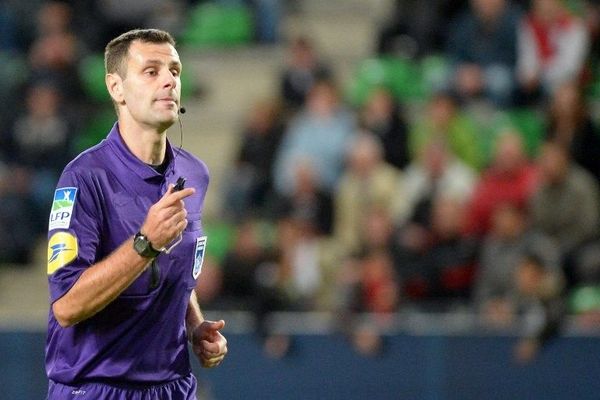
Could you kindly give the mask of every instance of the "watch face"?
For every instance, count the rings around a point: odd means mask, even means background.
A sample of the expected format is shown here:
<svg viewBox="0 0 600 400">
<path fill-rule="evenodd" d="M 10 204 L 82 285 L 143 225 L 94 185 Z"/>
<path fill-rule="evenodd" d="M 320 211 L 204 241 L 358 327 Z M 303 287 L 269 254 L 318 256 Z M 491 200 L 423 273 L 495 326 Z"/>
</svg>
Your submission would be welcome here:
<svg viewBox="0 0 600 400">
<path fill-rule="evenodd" d="M 137 234 L 134 238 L 134 248 L 138 254 L 144 257 L 156 257 L 160 252 L 153 249 L 150 243 L 146 237 L 141 234 Z"/>
<path fill-rule="evenodd" d="M 140 254 L 144 253 L 147 249 L 148 247 L 148 243 L 147 239 L 143 236 L 139 235 L 135 237 L 134 242 L 134 249 Z"/>
</svg>

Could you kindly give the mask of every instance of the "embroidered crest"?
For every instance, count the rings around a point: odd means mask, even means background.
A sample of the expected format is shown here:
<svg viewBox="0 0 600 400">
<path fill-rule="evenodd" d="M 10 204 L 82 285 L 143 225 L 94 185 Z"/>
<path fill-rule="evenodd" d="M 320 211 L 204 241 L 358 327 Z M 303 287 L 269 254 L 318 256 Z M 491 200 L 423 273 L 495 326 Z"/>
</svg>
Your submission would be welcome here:
<svg viewBox="0 0 600 400">
<path fill-rule="evenodd" d="M 207 239 L 207 236 L 203 236 L 196 239 L 194 263 L 192 274 L 194 279 L 197 279 L 201 272 L 205 251 Z"/>
<path fill-rule="evenodd" d="M 75 187 L 56 188 L 52 205 L 49 222 L 49 231 L 56 229 L 67 229 L 69 228 L 75 202 L 77 190 Z"/>
</svg>

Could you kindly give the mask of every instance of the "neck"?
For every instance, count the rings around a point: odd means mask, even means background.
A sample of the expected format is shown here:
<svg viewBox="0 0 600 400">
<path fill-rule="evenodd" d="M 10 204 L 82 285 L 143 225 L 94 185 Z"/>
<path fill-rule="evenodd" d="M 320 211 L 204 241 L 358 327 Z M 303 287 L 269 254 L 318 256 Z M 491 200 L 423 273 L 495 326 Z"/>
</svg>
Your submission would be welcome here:
<svg viewBox="0 0 600 400">
<path fill-rule="evenodd" d="M 155 128 L 142 125 L 127 118 L 119 117 L 119 131 L 126 145 L 133 154 L 144 163 L 154 165 L 160 165 L 164 161 L 166 152 L 166 130 L 159 130 Z"/>
</svg>

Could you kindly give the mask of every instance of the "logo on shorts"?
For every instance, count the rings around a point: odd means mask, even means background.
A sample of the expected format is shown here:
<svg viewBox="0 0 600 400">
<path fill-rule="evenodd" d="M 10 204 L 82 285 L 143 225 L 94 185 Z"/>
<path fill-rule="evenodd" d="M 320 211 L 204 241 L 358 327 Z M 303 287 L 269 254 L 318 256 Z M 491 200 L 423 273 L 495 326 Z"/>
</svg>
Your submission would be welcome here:
<svg viewBox="0 0 600 400">
<path fill-rule="evenodd" d="M 68 232 L 61 232 L 63 231 L 55 233 L 49 240 L 48 245 L 48 260 L 47 273 L 50 275 L 60 268 L 68 264 L 78 257 L 78 247 L 77 238 L 72 234 Z"/>
<path fill-rule="evenodd" d="M 203 236 L 196 239 L 194 263 L 192 274 L 194 279 L 197 279 L 201 272 L 205 251 L 207 239 L 207 236 Z"/>
<path fill-rule="evenodd" d="M 76 196 L 77 188 L 73 187 L 62 188 L 56 189 L 49 220 L 49 231 L 55 229 L 67 229 L 69 228 Z"/>
</svg>

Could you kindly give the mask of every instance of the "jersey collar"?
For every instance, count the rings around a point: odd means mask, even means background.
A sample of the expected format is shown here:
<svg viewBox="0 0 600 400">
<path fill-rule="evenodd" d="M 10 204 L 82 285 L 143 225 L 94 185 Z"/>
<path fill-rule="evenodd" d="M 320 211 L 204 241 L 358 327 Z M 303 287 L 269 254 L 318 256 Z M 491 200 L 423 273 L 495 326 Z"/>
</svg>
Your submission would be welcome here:
<svg viewBox="0 0 600 400">
<path fill-rule="evenodd" d="M 163 176 L 150 166 L 146 164 L 135 156 L 126 145 L 120 133 L 118 123 L 116 121 L 107 137 L 108 142 L 114 150 L 118 158 L 124 163 L 126 167 L 145 180 L 149 180 L 163 178 Z M 167 166 L 165 170 L 164 177 L 169 177 L 174 174 L 174 153 L 171 145 L 167 138 L 166 145 L 166 154 Z"/>
</svg>

